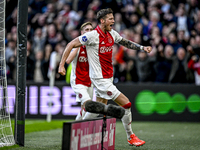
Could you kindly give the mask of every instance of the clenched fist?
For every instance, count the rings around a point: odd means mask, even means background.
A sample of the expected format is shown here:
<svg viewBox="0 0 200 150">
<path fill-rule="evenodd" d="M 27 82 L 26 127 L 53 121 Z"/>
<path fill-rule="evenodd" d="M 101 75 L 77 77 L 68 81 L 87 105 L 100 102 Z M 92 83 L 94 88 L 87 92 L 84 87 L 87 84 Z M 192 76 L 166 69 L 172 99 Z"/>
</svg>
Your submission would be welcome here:
<svg viewBox="0 0 200 150">
<path fill-rule="evenodd" d="M 65 67 L 63 66 L 59 66 L 58 73 L 64 76 L 66 73 Z"/>
<path fill-rule="evenodd" d="M 150 46 L 146 46 L 148 47 L 144 47 L 144 51 L 147 51 L 145 52 L 150 53 L 152 51 L 152 47 Z"/>
</svg>

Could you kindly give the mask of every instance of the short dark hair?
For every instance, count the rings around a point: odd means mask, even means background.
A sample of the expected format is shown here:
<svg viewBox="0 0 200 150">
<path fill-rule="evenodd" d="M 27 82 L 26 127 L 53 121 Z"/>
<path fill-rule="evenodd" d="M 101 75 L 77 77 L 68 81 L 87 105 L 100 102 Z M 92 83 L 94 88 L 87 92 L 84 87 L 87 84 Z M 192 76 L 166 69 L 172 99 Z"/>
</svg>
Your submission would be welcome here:
<svg viewBox="0 0 200 150">
<path fill-rule="evenodd" d="M 101 9 L 101 10 L 97 12 L 97 19 L 100 24 L 100 19 L 104 18 L 102 19 L 104 19 L 107 14 L 113 13 L 112 9 L 110 8 L 106 8 L 108 9 Z"/>
<path fill-rule="evenodd" d="M 80 30 L 82 31 L 85 26 L 90 25 L 92 26 L 92 23 L 90 22 L 85 22 L 85 23 L 81 25 Z"/>
</svg>

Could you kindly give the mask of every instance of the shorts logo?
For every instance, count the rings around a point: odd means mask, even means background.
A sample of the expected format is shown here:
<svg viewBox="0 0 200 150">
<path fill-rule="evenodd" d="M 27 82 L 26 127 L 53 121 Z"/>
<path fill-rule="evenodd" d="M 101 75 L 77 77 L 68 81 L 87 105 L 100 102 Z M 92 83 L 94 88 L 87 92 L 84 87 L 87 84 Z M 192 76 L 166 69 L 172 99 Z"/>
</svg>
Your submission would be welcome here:
<svg viewBox="0 0 200 150">
<path fill-rule="evenodd" d="M 83 42 L 86 42 L 87 41 L 87 37 L 85 36 L 83 36 L 82 39 Z"/>
<path fill-rule="evenodd" d="M 82 94 L 79 93 L 79 98 L 82 98 Z"/>
<path fill-rule="evenodd" d="M 111 96 L 112 94 L 111 90 L 110 92 L 109 90 L 107 93 L 108 96 Z"/>
</svg>

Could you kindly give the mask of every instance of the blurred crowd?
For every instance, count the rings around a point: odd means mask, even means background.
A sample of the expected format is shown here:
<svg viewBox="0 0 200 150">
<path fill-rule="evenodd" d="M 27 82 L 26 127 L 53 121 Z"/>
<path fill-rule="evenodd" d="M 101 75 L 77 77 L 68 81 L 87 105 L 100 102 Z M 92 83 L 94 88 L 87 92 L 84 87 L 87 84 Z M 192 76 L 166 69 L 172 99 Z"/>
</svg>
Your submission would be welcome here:
<svg viewBox="0 0 200 150">
<path fill-rule="evenodd" d="M 68 42 L 80 35 L 80 27 L 83 22 L 90 21 L 95 28 L 97 25 L 96 15 L 97 11 L 103 8 L 112 8 L 114 12 L 115 22 L 113 28 L 125 38 L 142 45 L 154 47 L 152 52 L 148 54 L 142 51 L 136 51 L 128 49 L 117 44 L 114 45 L 113 55 L 114 73 L 114 83 L 123 82 L 139 82 L 174 83 L 194 83 L 200 86 L 200 61 L 199 57 L 200 49 L 200 2 L 196 0 L 115 0 L 29 0 L 28 15 L 27 40 L 27 81 L 43 82 L 48 81 L 52 70 L 56 69 L 55 81 L 66 81 L 66 77 L 62 76 L 57 73 L 58 65 L 64 50 Z M 8 81 L 16 81 L 16 59 L 17 37 L 17 0 L 7 0 L 6 7 L 6 49 L 5 54 L 7 66 L 7 77 Z M 55 65 L 51 65 L 51 59 L 55 61 Z M 68 64 L 65 69 L 69 69 Z"/>
</svg>

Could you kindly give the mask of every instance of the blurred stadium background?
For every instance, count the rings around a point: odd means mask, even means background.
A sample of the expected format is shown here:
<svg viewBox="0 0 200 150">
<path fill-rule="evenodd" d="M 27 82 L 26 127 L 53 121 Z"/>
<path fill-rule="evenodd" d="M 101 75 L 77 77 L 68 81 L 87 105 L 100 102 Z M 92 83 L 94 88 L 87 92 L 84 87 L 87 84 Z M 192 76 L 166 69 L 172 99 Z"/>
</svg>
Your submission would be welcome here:
<svg viewBox="0 0 200 150">
<path fill-rule="evenodd" d="M 27 79 L 26 114 L 26 119 L 37 119 L 30 122 L 37 124 L 39 118 L 45 121 L 47 112 L 49 96 L 51 96 L 49 89 L 49 76 L 51 75 L 50 62 L 51 55 L 56 53 L 56 60 L 57 64 L 56 68 L 55 83 L 53 94 L 52 119 L 74 119 L 80 108 L 80 104 L 75 103 L 75 96 L 69 84 L 70 66 L 65 65 L 69 73 L 65 76 L 61 76 L 57 73 L 58 65 L 63 51 L 67 43 L 69 42 L 80 34 L 79 29 L 81 24 L 87 21 L 91 21 L 95 27 L 97 25 L 96 12 L 101 9 L 109 7 L 113 9 L 115 18 L 115 24 L 113 28 L 126 38 L 142 45 L 152 45 L 153 51 L 149 54 L 133 51 L 118 45 L 114 45 L 113 57 L 114 71 L 114 82 L 119 89 L 130 99 L 133 105 L 132 110 L 133 116 L 133 125 L 140 137 L 145 139 L 150 146 L 139 148 L 150 149 L 196 149 L 199 133 L 200 109 L 200 61 L 199 57 L 200 51 L 200 5 L 198 0 L 178 0 L 176 1 L 168 0 L 81 0 L 29 0 L 28 15 L 28 24 L 27 31 L 28 35 L 27 48 Z M 6 34 L 5 39 L 6 49 L 5 53 L 8 85 L 8 97 L 10 108 L 11 118 L 14 118 L 15 85 L 16 81 L 17 16 L 17 0 L 6 0 Z M 116 149 L 127 149 L 130 147 L 124 146 L 126 141 L 121 142 L 118 137 L 123 137 L 123 130 L 119 130 L 121 125 L 118 121 L 116 129 Z M 157 136 L 156 141 L 162 140 L 160 146 L 151 138 Z M 192 143 L 187 145 L 187 138 L 193 140 Z M 169 121 L 165 123 L 159 122 L 145 122 L 148 121 Z M 176 146 L 167 148 L 173 141 Z M 174 123 L 175 121 L 188 122 L 184 124 L 180 123 Z M 183 142 L 178 141 L 186 135 L 187 135 Z M 171 132 L 164 128 L 172 128 Z M 176 137 L 175 133 L 179 136 L 174 140 L 170 140 Z M 28 139 L 30 145 L 33 140 Z M 146 121 L 140 123 L 134 121 Z M 154 129 L 158 129 L 157 133 Z M 171 139 L 166 141 L 170 137 Z"/>
<path fill-rule="evenodd" d="M 99 9 L 110 7 L 113 9 L 115 18 L 115 25 L 112 27 L 124 37 L 137 43 L 144 45 L 151 45 L 154 51 L 147 55 L 146 53 L 142 54 L 139 52 L 127 49 L 118 45 L 114 46 L 113 61 L 115 70 L 114 79 L 115 83 L 123 82 L 139 83 L 143 82 L 158 83 L 184 83 L 199 84 L 199 69 L 198 65 L 193 65 L 199 61 L 197 60 L 190 62 L 192 56 L 199 53 L 200 43 L 200 18 L 199 1 L 195 0 L 178 0 L 176 1 L 166 0 L 103 0 L 53 0 L 29 0 L 28 17 L 28 25 L 27 29 L 28 33 L 27 52 L 27 81 L 33 81 L 37 83 L 49 82 L 48 72 L 50 55 L 55 51 L 57 54 L 57 62 L 59 62 L 62 53 L 67 43 L 79 35 L 79 29 L 81 24 L 87 21 L 91 21 L 95 28 L 97 24 L 96 13 Z M 17 0 L 8 0 L 6 6 L 6 50 L 7 72 L 7 77 L 9 82 L 15 81 L 16 63 L 16 55 L 17 29 Z M 55 80 L 61 82 L 66 82 L 67 77 L 63 77 L 56 73 Z"/>
<path fill-rule="evenodd" d="M 28 15 L 28 23 L 27 32 L 28 36 L 27 47 L 27 74 L 26 78 L 27 82 L 26 113 L 26 117 L 31 118 L 37 117 L 44 118 L 47 112 L 48 102 L 50 98 L 49 82 L 52 71 L 52 66 L 51 57 L 55 56 L 56 67 L 55 82 L 53 97 L 53 113 L 54 118 L 73 117 L 78 112 L 80 104 L 75 103 L 75 96 L 70 86 L 69 82 L 71 67 L 66 64 L 67 76 L 62 76 L 57 72 L 60 59 L 63 51 L 67 43 L 79 35 L 79 29 L 81 24 L 87 21 L 91 21 L 95 27 L 97 24 L 96 13 L 99 9 L 110 7 L 114 10 L 115 22 L 113 28 L 119 32 L 122 36 L 137 43 L 144 45 L 152 45 L 153 51 L 149 54 L 130 50 L 118 45 L 114 46 L 113 54 L 114 74 L 114 82 L 121 91 L 127 95 L 134 105 L 132 110 L 136 115 L 134 119 L 139 120 L 160 120 L 199 121 L 200 99 L 199 95 L 200 67 L 200 60 L 198 57 L 200 50 L 200 6 L 198 0 L 181 0 L 177 1 L 163 0 L 119 0 L 115 1 L 111 0 L 77 0 L 73 1 L 67 0 L 29 0 Z M 5 53 L 8 85 L 8 96 L 11 116 L 14 112 L 15 89 L 16 75 L 16 54 L 17 32 L 17 1 L 10 0 L 6 2 L 6 35 L 5 39 L 6 45 L 6 49 Z"/>
</svg>

